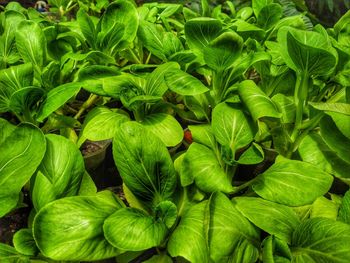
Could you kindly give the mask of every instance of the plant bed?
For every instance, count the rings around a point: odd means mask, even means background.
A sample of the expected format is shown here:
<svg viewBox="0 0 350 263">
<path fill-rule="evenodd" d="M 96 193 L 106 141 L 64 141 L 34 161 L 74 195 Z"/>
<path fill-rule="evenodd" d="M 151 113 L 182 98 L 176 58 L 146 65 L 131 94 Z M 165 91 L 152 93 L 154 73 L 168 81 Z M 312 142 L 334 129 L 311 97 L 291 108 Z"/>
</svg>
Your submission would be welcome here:
<svg viewBox="0 0 350 263">
<path fill-rule="evenodd" d="M 77 262 L 124 263 L 148 262 L 237 263 L 308 262 L 347 263 L 350 257 L 350 78 L 350 12 L 345 13 L 331 28 L 317 24 L 315 17 L 300 13 L 291 1 L 221 1 L 219 6 L 205 0 L 189 3 L 136 3 L 131 0 L 110 1 L 50 1 L 50 10 L 47 14 L 24 8 L 14 2 L 7 5 L 0 16 L 0 262 Z"/>
</svg>

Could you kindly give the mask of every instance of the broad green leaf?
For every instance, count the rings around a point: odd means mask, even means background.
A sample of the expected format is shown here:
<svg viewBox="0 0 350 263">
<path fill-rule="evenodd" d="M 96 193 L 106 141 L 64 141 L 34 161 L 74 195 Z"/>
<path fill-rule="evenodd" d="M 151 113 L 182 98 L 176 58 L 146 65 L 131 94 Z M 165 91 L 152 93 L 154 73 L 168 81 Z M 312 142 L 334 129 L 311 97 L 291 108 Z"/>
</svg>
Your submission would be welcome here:
<svg viewBox="0 0 350 263">
<path fill-rule="evenodd" d="M 341 132 L 336 126 L 333 120 L 328 116 L 324 116 L 320 122 L 321 134 L 322 137 L 326 143 L 332 150 L 336 152 L 339 157 L 348 163 L 350 163 L 350 139 L 345 136 Z"/>
<path fill-rule="evenodd" d="M 178 145 L 182 141 L 183 137 L 183 130 L 181 126 L 175 118 L 171 115 L 163 113 L 155 113 L 146 116 L 141 123 L 145 128 L 161 139 L 162 142 L 168 147 L 172 147 Z"/>
<path fill-rule="evenodd" d="M 218 71 L 227 69 L 234 63 L 241 54 L 243 45 L 243 40 L 238 34 L 233 31 L 229 31 L 220 35 L 209 43 L 208 47 L 205 48 L 204 53 L 204 59 L 208 66 L 213 69 Z"/>
<path fill-rule="evenodd" d="M 281 122 L 284 123 L 294 123 L 295 119 L 295 117 L 296 107 L 293 99 L 282 94 L 279 93 L 274 96 L 270 99 L 273 101 L 277 108 L 280 113 L 281 111 Z"/>
<path fill-rule="evenodd" d="M 345 194 L 342 200 L 341 204 L 339 208 L 338 220 L 344 222 L 348 224 L 350 224 L 350 191 L 348 190 Z"/>
<path fill-rule="evenodd" d="M 333 112 L 326 112 L 326 114 L 330 116 L 336 125 L 336 126 L 341 132 L 344 135 L 349 139 L 350 139 L 350 115 L 345 115 L 341 113 Z"/>
<path fill-rule="evenodd" d="M 243 153 L 239 158 L 237 161 L 239 164 L 243 164 L 248 165 L 261 163 L 264 159 L 264 157 L 265 155 L 263 150 L 260 145 L 256 144 L 257 143 L 252 143 L 252 145 L 246 150 Z"/>
<path fill-rule="evenodd" d="M 45 100 L 43 103 L 37 116 L 37 121 L 41 122 L 51 114 L 62 106 L 69 100 L 78 93 L 81 87 L 81 83 L 68 83 L 61 85 L 49 91 Z"/>
<path fill-rule="evenodd" d="M 12 132 L 0 146 L 1 150 L 0 161 L 0 217 L 2 217 L 13 209 L 16 205 L 18 201 L 20 192 L 22 188 L 29 180 L 36 170 L 45 154 L 46 144 L 44 136 L 38 128 L 28 124 L 21 124 Z"/>
<path fill-rule="evenodd" d="M 292 262 L 308 263 L 313 262 L 342 263 L 348 262 L 350 255 L 350 248 L 348 245 L 350 241 L 350 226 L 346 224 L 329 219 L 323 218 L 314 218 L 303 222 L 295 231 L 293 234 L 291 249 L 293 258 Z"/>
<path fill-rule="evenodd" d="M 261 118 L 265 117 L 276 118 L 280 118 L 281 114 L 278 110 L 274 103 L 252 80 L 247 80 L 240 83 L 238 90 L 238 92 L 242 100 L 249 110 L 254 120 L 257 121 Z"/>
<path fill-rule="evenodd" d="M 93 180 L 89 174 L 85 171 L 83 176 L 81 182 L 78 194 L 80 196 L 84 196 L 95 195 L 97 192 L 97 188 Z"/>
<path fill-rule="evenodd" d="M 314 108 L 318 110 L 329 112 L 339 113 L 350 116 L 350 105 L 346 103 L 336 103 L 318 102 L 309 102 L 310 105 Z"/>
<path fill-rule="evenodd" d="M 33 232 L 35 240 L 42 254 L 47 257 L 55 260 L 82 261 L 100 260 L 118 255 L 121 251 L 108 243 L 103 234 L 103 224 L 106 219 L 117 210 L 121 208 L 121 201 L 116 199 L 115 195 L 111 192 L 105 191 L 93 196 L 76 196 L 63 198 L 50 203 L 42 209 L 39 212 L 35 217 L 33 225 Z"/>
<path fill-rule="evenodd" d="M 101 31 L 107 31 L 116 24 L 119 23 L 124 26 L 124 34 L 121 40 L 131 43 L 135 39 L 138 27 L 139 21 L 137 12 L 136 8 L 133 3 L 125 0 L 117 0 L 109 5 L 103 15 L 101 19 Z"/>
<path fill-rule="evenodd" d="M 84 36 L 87 41 L 91 47 L 95 47 L 95 42 L 94 38 L 96 35 L 96 31 L 95 26 L 92 19 L 91 18 L 84 9 L 79 9 L 79 10 L 77 13 L 77 21 L 79 25 L 80 29 Z"/>
<path fill-rule="evenodd" d="M 166 91 L 168 90 L 168 86 L 166 84 L 165 79 L 165 75 L 169 70 L 174 69 L 179 69 L 179 65 L 177 63 L 173 62 L 169 62 L 159 66 L 154 70 L 150 74 L 147 78 L 147 83 L 145 87 L 145 93 L 149 95 L 158 96 L 163 96 Z"/>
<path fill-rule="evenodd" d="M 1 262 L 8 263 L 31 263 L 29 258 L 23 255 L 16 251 L 17 250 L 13 247 L 3 243 L 0 243 L 0 258 Z"/>
<path fill-rule="evenodd" d="M 347 181 L 350 177 L 349 172 L 350 168 L 350 164 L 341 159 L 338 155 L 338 152 L 331 149 L 327 145 L 320 135 L 316 133 L 309 133 L 301 142 L 298 151 L 303 161 L 310 163 L 317 166 L 321 169 L 343 180 Z"/>
<path fill-rule="evenodd" d="M 5 112 L 10 110 L 10 99 L 13 94 L 17 91 L 28 86 L 31 86 L 33 82 L 33 69 L 31 63 L 28 63 L 15 66 L 11 66 L 10 68 L 1 70 L 0 73 L 0 112 Z"/>
<path fill-rule="evenodd" d="M 221 21 L 211 18 L 200 17 L 202 18 L 195 18 L 190 20 L 186 22 L 185 27 L 185 34 L 187 43 L 191 50 L 199 56 L 203 56 L 203 52 L 205 48 L 209 45 L 209 43 L 217 37 L 221 31 L 222 28 Z"/>
<path fill-rule="evenodd" d="M 44 65 L 46 58 L 46 41 L 45 36 L 41 28 L 38 23 L 33 21 L 27 20 L 21 22 L 18 26 L 16 30 L 16 46 L 23 59 L 25 63 L 31 63 L 37 67 L 41 67 Z"/>
<path fill-rule="evenodd" d="M 318 197 L 322 196 L 330 189 L 333 179 L 331 175 L 323 171 L 317 167 L 308 163 L 294 160 L 287 160 L 273 164 L 269 169 L 259 176 L 253 184 L 253 189 L 258 195 L 267 200 L 290 206 L 300 206 L 312 203 Z"/>
<path fill-rule="evenodd" d="M 257 260 L 259 253 L 258 247 L 260 234 L 258 229 L 257 229 L 239 212 L 228 198 L 223 193 L 214 193 L 209 201 L 208 209 L 210 226 L 209 228 L 208 235 L 210 255 L 211 259 L 215 262 L 226 262 L 249 263 L 253 263 Z"/>
<path fill-rule="evenodd" d="M 138 32 L 138 36 L 140 39 L 142 43 L 153 55 L 157 57 L 163 61 L 166 61 L 167 59 L 164 48 L 164 43 L 163 39 L 165 34 L 164 29 L 159 25 L 143 20 L 141 20 Z"/>
<path fill-rule="evenodd" d="M 103 78 L 112 77 L 120 75 L 120 72 L 118 68 L 114 67 L 105 66 L 99 65 L 92 65 L 84 67 L 80 71 L 79 69 L 78 78 L 79 81 L 94 80 L 98 80 Z"/>
<path fill-rule="evenodd" d="M 7 121 L 7 120 L 0 118 L 0 145 L 4 142 L 6 141 L 7 137 L 11 135 L 11 133 L 15 131 L 16 127 L 16 126 Z"/>
<path fill-rule="evenodd" d="M 16 113 L 19 114 L 24 114 L 28 112 L 35 111 L 35 110 L 37 106 L 39 100 L 40 101 L 43 96 L 45 92 L 42 88 L 31 86 L 30 87 L 26 87 L 16 91 L 12 94 L 9 103 L 9 107 L 11 111 Z"/>
<path fill-rule="evenodd" d="M 262 243 L 262 259 L 264 263 L 290 263 L 292 258 L 290 249 L 289 248 L 287 243 L 286 242 L 279 239 L 274 236 L 270 236 L 266 238 L 265 238 L 263 242 Z"/>
<path fill-rule="evenodd" d="M 302 73 L 317 76 L 322 76 L 329 75 L 334 69 L 337 63 L 337 53 L 330 45 L 329 41 L 323 34 L 316 32 L 300 30 L 289 27 L 282 27 L 278 33 L 278 41 L 281 46 L 282 56 L 288 67 L 301 74 Z"/>
<path fill-rule="evenodd" d="M 109 243 L 121 250 L 134 251 L 138 251 L 158 246 L 162 243 L 167 233 L 167 228 L 164 222 L 160 221 L 140 210 L 133 208 L 121 208 L 105 220 L 103 227 L 104 234 Z"/>
<path fill-rule="evenodd" d="M 169 230 L 175 224 L 177 217 L 177 207 L 173 202 L 169 201 L 164 201 L 160 203 L 159 203 L 155 209 L 154 211 L 155 217 L 156 217 L 158 221 L 163 221 L 166 226 Z"/>
<path fill-rule="evenodd" d="M 122 178 L 124 183 L 137 198 L 143 203 L 150 207 L 157 205 L 161 201 L 171 199 L 176 186 L 176 176 L 172 160 L 167 149 L 160 139 L 141 125 L 135 122 L 127 122 L 122 124 L 116 133 L 113 142 L 113 156 L 119 172 Z"/>
<path fill-rule="evenodd" d="M 299 219 L 293 209 L 287 206 L 282 205 L 259 198 L 251 197 L 238 197 L 233 199 L 236 208 L 247 218 L 254 224 L 266 232 L 288 243 L 290 243 L 293 232 L 300 223 Z"/>
<path fill-rule="evenodd" d="M 126 115 L 116 112 L 114 112 L 107 108 L 103 107 L 96 107 L 88 113 L 84 120 L 77 144 L 79 146 L 87 139 L 93 141 L 100 141 L 110 139 L 112 139 L 122 123 L 127 121 L 130 119 Z"/>
<path fill-rule="evenodd" d="M 195 182 L 196 186 L 200 189 L 205 192 L 211 192 L 220 191 L 228 193 L 233 189 L 228 175 L 225 173 L 224 168 L 213 151 L 207 147 L 198 143 L 192 143 L 186 153 L 182 162 L 181 173 L 181 177 L 188 178 L 188 179 L 184 181 L 191 182 Z"/>
<path fill-rule="evenodd" d="M 258 17 L 260 12 L 264 7 L 273 3 L 273 0 L 252 0 L 252 7 L 254 11 L 255 16 Z"/>
<path fill-rule="evenodd" d="M 46 137 L 47 146 L 45 155 L 39 167 L 39 172 L 35 178 L 32 193 L 32 198 L 35 209 L 38 211 L 48 203 L 67 196 L 73 196 L 78 194 L 80 186 L 85 170 L 83 157 L 75 144 L 69 140 L 62 136 L 52 134 L 48 134 Z"/>
<path fill-rule="evenodd" d="M 253 141 L 254 135 L 254 124 L 252 124 L 248 117 L 244 114 L 242 109 L 231 106 L 225 103 L 219 103 L 214 109 L 212 115 L 212 129 L 214 133 L 216 140 L 223 146 L 229 146 L 233 153 L 237 150 L 248 145 L 249 143 Z"/>
<path fill-rule="evenodd" d="M 103 31 L 100 31 L 97 35 L 98 48 L 105 53 L 109 54 L 110 56 L 114 56 L 118 50 L 122 48 L 123 46 L 127 44 L 126 42 L 122 42 L 123 36 L 125 32 L 125 28 L 123 24 L 116 22 L 115 24 L 111 25 L 111 27 Z"/>
<path fill-rule="evenodd" d="M 23 229 L 21 229 L 14 234 L 13 238 L 13 242 L 15 249 L 23 255 L 34 256 L 37 254 L 38 250 L 34 239 L 32 234 L 32 230 L 27 228 Z"/>
<path fill-rule="evenodd" d="M 215 140 L 214 134 L 213 134 L 211 126 L 207 124 L 202 124 L 204 125 L 189 125 L 188 127 L 192 135 L 192 137 L 193 141 L 204 145 L 208 147 L 213 150 L 217 149 L 216 144 L 217 144 Z"/>
<path fill-rule="evenodd" d="M 165 75 L 165 80 L 167 85 L 169 89 L 180 95 L 198 95 L 206 92 L 209 90 L 201 81 L 189 74 L 179 69 L 173 69 L 168 71 Z"/>
<path fill-rule="evenodd" d="M 261 8 L 258 14 L 257 21 L 257 25 L 262 28 L 266 30 L 269 30 L 276 25 L 279 21 L 282 15 L 282 8 L 279 4 L 273 3 L 271 3 L 273 1 L 267 1 L 270 2 L 270 3 L 266 5 Z"/>
<path fill-rule="evenodd" d="M 252 24 L 240 19 L 239 19 L 232 23 L 233 28 L 239 35 L 245 39 L 251 38 L 254 39 L 260 40 L 264 38 L 266 31 Z"/>
<path fill-rule="evenodd" d="M 192 207 L 183 215 L 179 224 L 174 231 L 170 237 L 168 242 L 167 249 L 169 253 L 172 257 L 176 257 L 180 256 L 193 263 L 198 263 L 209 262 L 209 249 L 207 243 L 206 236 L 207 228 L 206 230 L 205 212 L 207 201 L 204 201 Z"/>
<path fill-rule="evenodd" d="M 333 201 L 326 198 L 322 196 L 316 199 L 311 208 L 310 218 L 321 217 L 327 218 L 335 220 L 337 219 L 339 205 Z"/>
</svg>

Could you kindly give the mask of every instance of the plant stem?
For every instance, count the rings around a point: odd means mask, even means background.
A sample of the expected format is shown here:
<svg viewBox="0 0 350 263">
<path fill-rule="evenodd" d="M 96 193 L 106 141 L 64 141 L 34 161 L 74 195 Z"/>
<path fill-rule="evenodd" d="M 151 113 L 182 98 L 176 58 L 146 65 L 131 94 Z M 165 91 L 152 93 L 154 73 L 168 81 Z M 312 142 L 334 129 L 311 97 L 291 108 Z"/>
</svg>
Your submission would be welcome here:
<svg viewBox="0 0 350 263">
<path fill-rule="evenodd" d="M 79 119 L 86 109 L 90 108 L 99 98 L 99 96 L 95 94 L 91 94 L 89 98 L 85 101 L 79 110 L 74 117 L 74 119 Z"/>
</svg>

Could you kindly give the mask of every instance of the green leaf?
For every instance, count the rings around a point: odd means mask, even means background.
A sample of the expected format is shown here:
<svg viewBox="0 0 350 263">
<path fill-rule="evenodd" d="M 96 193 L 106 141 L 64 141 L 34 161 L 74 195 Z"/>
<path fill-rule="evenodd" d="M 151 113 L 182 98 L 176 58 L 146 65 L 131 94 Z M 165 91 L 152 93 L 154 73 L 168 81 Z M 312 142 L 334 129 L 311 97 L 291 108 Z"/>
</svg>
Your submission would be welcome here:
<svg viewBox="0 0 350 263">
<path fill-rule="evenodd" d="M 165 74 L 170 70 L 175 69 L 179 69 L 179 65 L 177 63 L 173 62 L 169 62 L 159 66 L 148 75 L 147 79 L 147 83 L 145 87 L 145 92 L 147 95 L 158 96 L 163 96 L 166 91 L 168 90 L 168 86 L 166 85 L 165 78 Z"/>
<path fill-rule="evenodd" d="M 11 133 L 15 131 L 16 127 L 16 126 L 11 124 L 11 123 L 4 119 L 0 118 L 0 145 L 4 142 L 6 141 L 7 137 L 11 135 Z"/>
<path fill-rule="evenodd" d="M 316 198 L 325 194 L 330 188 L 333 180 L 332 176 L 313 165 L 304 162 L 293 160 L 283 160 L 285 161 L 273 164 L 270 168 L 258 177 L 256 182 L 253 183 L 253 190 L 261 197 L 270 201 L 291 206 L 300 206 L 312 203 Z"/>
<path fill-rule="evenodd" d="M 260 40 L 264 38 L 266 31 L 258 27 L 243 20 L 239 19 L 232 23 L 232 25 L 233 27 L 238 34 L 245 39 L 251 38 L 254 39 Z"/>
<path fill-rule="evenodd" d="M 37 116 L 37 121 L 41 122 L 51 114 L 62 106 L 69 100 L 78 93 L 81 87 L 81 83 L 68 83 L 61 85 L 49 91 L 46 98 L 41 107 Z"/>
<path fill-rule="evenodd" d="M 207 124 L 202 124 L 204 125 L 189 125 L 188 127 L 191 133 L 193 141 L 199 143 L 208 147 L 213 150 L 215 150 L 217 145 L 211 126 Z"/>
<path fill-rule="evenodd" d="M 252 80 L 247 80 L 240 83 L 238 90 L 238 92 L 242 100 L 249 110 L 254 120 L 257 121 L 261 118 L 265 117 L 276 118 L 280 118 L 281 114 L 278 110 L 274 103 Z"/>
<path fill-rule="evenodd" d="M 169 201 L 164 201 L 160 203 L 159 203 L 155 209 L 155 217 L 156 217 L 158 221 L 163 221 L 166 226 L 169 230 L 175 223 L 177 218 L 177 208 L 175 204 L 173 202 Z"/>
<path fill-rule="evenodd" d="M 195 18 L 190 20 L 186 22 L 185 27 L 185 34 L 187 43 L 191 50 L 198 56 L 203 56 L 204 49 L 208 46 L 210 42 L 216 38 L 219 34 L 221 32 L 222 26 L 220 21 L 212 18 L 200 17 L 202 18 Z"/>
<path fill-rule="evenodd" d="M 228 198 L 223 193 L 214 193 L 210 199 L 208 207 L 210 219 L 210 225 L 208 233 L 210 256 L 214 262 L 221 262 L 254 263 L 258 259 L 259 253 L 258 247 L 260 234 L 258 229 L 257 229 L 239 212 Z"/>
<path fill-rule="evenodd" d="M 84 36 L 87 41 L 91 47 L 95 47 L 95 41 L 94 37 L 96 36 L 96 29 L 94 24 L 92 20 L 85 10 L 81 9 L 79 9 L 79 10 L 77 13 L 77 21 L 79 25 L 80 29 Z"/>
<path fill-rule="evenodd" d="M 33 69 L 31 63 L 28 63 L 15 66 L 11 66 L 10 68 L 1 70 L 0 73 L 0 112 L 5 112 L 10 110 L 10 100 L 12 95 L 17 91 L 28 86 L 31 86 L 33 82 Z"/>
<path fill-rule="evenodd" d="M 282 56 L 288 67 L 299 73 L 307 73 L 308 75 L 321 76 L 329 75 L 334 69 L 337 63 L 337 54 L 335 49 L 331 47 L 329 40 L 321 33 L 309 31 L 300 30 L 289 27 L 282 27 L 278 32 L 278 41 L 281 46 Z"/>
<path fill-rule="evenodd" d="M 141 125 L 135 122 L 127 122 L 122 124 L 120 128 L 116 133 L 113 142 L 113 156 L 119 172 L 125 184 L 136 197 L 143 203 L 150 207 L 157 205 L 160 201 L 167 200 L 171 200 L 173 194 L 176 186 L 176 176 L 172 160 L 167 149 L 161 140 Z"/>
<path fill-rule="evenodd" d="M 327 145 L 320 135 L 316 133 L 309 133 L 301 142 L 298 151 L 303 161 L 310 163 L 317 166 L 321 169 L 341 179 L 346 181 L 350 179 L 349 171 L 350 169 L 350 164 L 346 162 L 339 157 L 338 152 L 331 149 Z"/>
<path fill-rule="evenodd" d="M 322 196 L 316 199 L 311 208 L 310 218 L 322 217 L 331 219 L 336 220 L 337 218 L 339 206 L 337 203 Z"/>
<path fill-rule="evenodd" d="M 63 198 L 50 203 L 42 209 L 39 212 L 35 217 L 33 225 L 33 233 L 37 244 L 42 254 L 47 257 L 55 260 L 82 261 L 100 260 L 118 255 L 121 251 L 109 244 L 105 238 L 103 232 L 103 224 L 106 219 L 117 210 L 121 208 L 121 201 L 116 199 L 115 195 L 111 192 L 105 191 L 93 196 L 76 196 Z"/>
<path fill-rule="evenodd" d="M 39 167 L 39 172 L 35 178 L 32 193 L 32 198 L 35 209 L 38 211 L 48 203 L 60 198 L 77 195 L 79 191 L 82 178 L 85 171 L 84 162 L 83 158 L 78 148 L 74 143 L 62 136 L 52 134 L 48 134 L 46 137 L 47 147 L 45 155 Z"/>
<path fill-rule="evenodd" d="M 212 115 L 212 129 L 217 140 L 221 145 L 230 147 L 233 153 L 234 152 L 239 149 L 246 146 L 253 141 L 255 130 L 253 125 L 246 115 L 243 112 L 240 108 L 233 107 L 225 103 L 219 103 L 214 109 Z"/>
<path fill-rule="evenodd" d="M 9 102 L 9 106 L 10 110 L 18 114 L 23 114 L 29 112 L 34 111 L 38 103 L 38 101 L 40 101 L 43 96 L 45 92 L 42 88 L 32 86 L 30 87 L 26 87 L 21 89 L 14 92 L 11 97 Z"/>
<path fill-rule="evenodd" d="M 198 95 L 206 92 L 209 90 L 201 81 L 189 74 L 179 69 L 173 69 L 171 70 L 165 74 L 165 80 L 167 85 L 169 89 L 175 92 L 180 95 Z"/>
<path fill-rule="evenodd" d="M 0 260 L 5 263 L 14 263 L 12 262 L 19 263 L 30 263 L 30 259 L 27 257 L 17 252 L 15 248 L 6 244 L 0 243 Z"/>
<path fill-rule="evenodd" d="M 330 116 L 334 122 L 336 126 L 339 130 L 344 135 L 349 139 L 350 139 L 350 115 L 345 115 L 341 113 L 333 112 L 326 112 L 326 114 Z"/>
<path fill-rule="evenodd" d="M 95 195 L 97 192 L 97 188 L 93 180 L 89 174 L 85 171 L 83 176 L 81 182 L 78 195 L 80 196 L 84 196 Z"/>
<path fill-rule="evenodd" d="M 281 111 L 281 122 L 284 123 L 294 123 L 295 119 L 296 107 L 293 99 L 282 94 L 279 93 L 274 96 L 270 99 L 273 101 L 277 108 L 280 113 Z"/>
<path fill-rule="evenodd" d="M 138 251 L 154 247 L 159 246 L 164 239 L 167 233 L 167 228 L 164 222 L 159 221 L 140 210 L 133 208 L 122 208 L 106 219 L 103 228 L 105 236 L 109 243 L 121 250 Z"/>
<path fill-rule="evenodd" d="M 16 30 L 16 46 L 23 59 L 25 63 L 31 63 L 37 67 L 41 67 L 44 65 L 46 58 L 46 41 L 45 36 L 39 24 L 33 21 L 26 20 L 21 22 L 18 26 Z"/>
<path fill-rule="evenodd" d="M 168 147 L 172 147 L 178 145 L 182 141 L 183 137 L 183 130 L 181 126 L 175 118 L 171 115 L 163 113 L 155 113 L 146 116 L 143 120 L 141 124 L 148 130 L 161 139 L 162 142 Z"/>
<path fill-rule="evenodd" d="M 343 199 L 342 200 L 341 204 L 339 208 L 338 220 L 348 224 L 350 224 L 350 191 L 348 190 L 344 195 Z"/>
<path fill-rule="evenodd" d="M 189 183 L 195 181 L 196 186 L 203 191 L 208 192 L 222 191 L 223 192 L 228 193 L 233 190 L 229 176 L 225 173 L 224 169 L 217 158 L 215 154 L 212 150 L 205 146 L 197 143 L 192 143 L 186 153 L 182 162 L 181 173 L 181 177 L 186 178 Z"/>
<path fill-rule="evenodd" d="M 181 256 L 190 262 L 197 263 L 209 262 L 209 251 L 206 238 L 205 210 L 208 201 L 204 201 L 192 207 L 183 215 L 179 224 L 174 231 L 170 237 L 168 243 L 167 247 L 169 254 L 173 257 Z"/>
<path fill-rule="evenodd" d="M 19 194 L 22 188 L 29 180 L 36 170 L 45 154 L 46 144 L 44 136 L 40 130 L 33 125 L 25 124 L 21 124 L 12 132 L 0 146 L 2 154 L 0 156 L 0 217 L 2 217 L 13 209 L 17 204 L 19 198 Z"/>
<path fill-rule="evenodd" d="M 272 3 L 262 7 L 259 12 L 257 19 L 257 25 L 262 28 L 266 30 L 269 30 L 276 25 L 279 21 L 282 15 L 282 8 L 279 4 L 273 3 Z M 268 1 L 271 2 L 273 1 Z"/>
<path fill-rule="evenodd" d="M 264 263 L 290 263 L 292 258 L 290 249 L 289 248 L 287 243 L 279 239 L 274 236 L 268 236 L 262 243 L 262 259 Z"/>
<path fill-rule="evenodd" d="M 139 23 L 138 15 L 137 10 L 134 4 L 128 1 L 124 0 L 117 0 L 109 5 L 103 15 L 101 19 L 101 31 L 107 31 L 116 24 L 121 24 L 124 28 L 124 33 L 121 40 L 130 43 L 135 39 Z"/>
<path fill-rule="evenodd" d="M 265 200 L 260 198 L 250 197 L 237 197 L 233 199 L 236 208 L 247 218 L 254 224 L 266 232 L 288 243 L 290 243 L 293 232 L 300 223 L 299 219 L 293 209 L 289 207 Z"/>
<path fill-rule="evenodd" d="M 252 0 L 252 7 L 254 11 L 255 16 L 258 17 L 260 12 L 264 7 L 273 3 L 273 0 Z"/>
<path fill-rule="evenodd" d="M 314 102 L 309 102 L 310 105 L 314 108 L 318 110 L 329 112 L 340 113 L 346 115 L 350 115 L 350 104 L 344 103 L 340 103 Z"/>
<path fill-rule="evenodd" d="M 116 112 L 114 112 L 107 108 L 103 107 L 96 107 L 88 113 L 84 120 L 77 144 L 79 147 L 87 139 L 93 141 L 99 141 L 103 140 L 112 139 L 122 123 L 127 121 L 130 119 L 126 115 Z"/>
<path fill-rule="evenodd" d="M 237 161 L 239 164 L 243 164 L 248 165 L 261 163 L 264 159 L 265 154 L 261 146 L 255 143 L 251 143 L 253 144 L 246 150 L 243 153 L 239 158 Z"/>
<path fill-rule="evenodd" d="M 209 43 L 208 47 L 204 51 L 204 59 L 208 66 L 213 69 L 217 71 L 224 70 L 230 67 L 237 59 L 241 55 L 243 44 L 243 40 L 238 34 L 233 31 L 228 31 L 220 35 Z"/>
<path fill-rule="evenodd" d="M 34 256 L 37 254 L 38 250 L 34 239 L 32 234 L 32 230 L 27 228 L 23 229 L 21 229 L 14 234 L 13 238 L 13 242 L 15 249 L 23 255 Z"/>
<path fill-rule="evenodd" d="M 293 262 L 309 263 L 309 262 L 346 263 L 350 256 L 350 248 L 348 245 L 350 241 L 350 226 L 346 224 L 329 219 L 323 218 L 314 218 L 305 221 L 300 225 L 293 234 L 291 250 L 292 250 Z"/>
<path fill-rule="evenodd" d="M 164 29 L 159 25 L 154 24 L 145 20 L 141 20 L 138 32 L 138 36 L 140 39 L 142 43 L 153 55 L 164 61 L 168 60 L 165 54 L 164 39 L 163 39 L 165 34 Z"/>
<path fill-rule="evenodd" d="M 331 149 L 336 152 L 339 157 L 348 163 L 350 163 L 350 139 L 348 138 L 344 135 L 337 129 L 335 124 L 333 120 L 328 116 L 324 116 L 320 122 L 321 134 L 322 137 L 326 143 L 329 147 Z"/>
</svg>

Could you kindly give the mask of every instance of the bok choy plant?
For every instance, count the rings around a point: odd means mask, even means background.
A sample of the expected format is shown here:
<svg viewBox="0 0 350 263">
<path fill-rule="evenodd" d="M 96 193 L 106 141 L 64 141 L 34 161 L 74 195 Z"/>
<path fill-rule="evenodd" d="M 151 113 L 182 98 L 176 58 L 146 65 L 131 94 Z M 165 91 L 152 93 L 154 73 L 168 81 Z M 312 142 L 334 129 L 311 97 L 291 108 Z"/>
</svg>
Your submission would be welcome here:
<svg viewBox="0 0 350 263">
<path fill-rule="evenodd" d="M 138 4 L 131 0 L 102 1 L 51 1 L 52 9 L 61 15 L 53 18 L 11 2 L 0 15 L 0 229 L 5 221 L 26 207 L 26 224 L 17 229 L 11 239 L 0 243 L 0 262 L 148 262 L 237 263 L 312 262 L 347 263 L 350 257 L 350 125 L 350 41 L 350 12 L 346 13 L 331 29 L 315 24 L 303 14 L 288 11 L 284 1 L 256 0 L 242 2 L 224 1 L 216 6 L 205 0 L 196 6 L 179 3 L 153 3 Z M 85 165 L 81 147 L 87 141 L 112 140 L 112 145 L 105 159 L 111 161 L 114 184 L 103 188 L 90 174 L 98 172 Z M 104 180 L 107 174 L 100 173 L 98 178 Z"/>
</svg>

